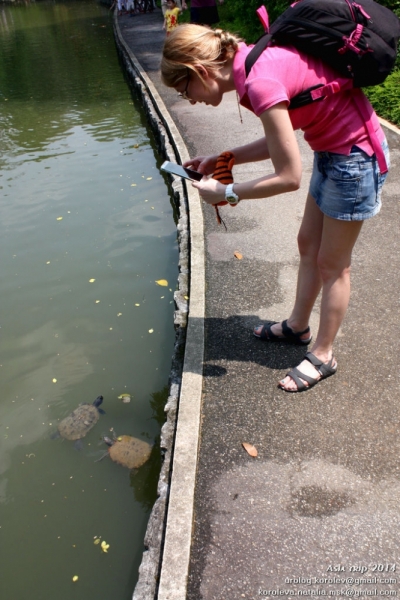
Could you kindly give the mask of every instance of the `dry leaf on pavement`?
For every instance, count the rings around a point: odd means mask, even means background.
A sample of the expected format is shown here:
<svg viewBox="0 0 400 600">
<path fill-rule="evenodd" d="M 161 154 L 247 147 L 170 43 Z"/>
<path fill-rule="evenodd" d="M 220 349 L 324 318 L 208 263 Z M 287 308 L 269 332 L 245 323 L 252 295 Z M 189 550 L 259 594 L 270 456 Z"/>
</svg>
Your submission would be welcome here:
<svg viewBox="0 0 400 600">
<path fill-rule="evenodd" d="M 246 442 L 242 442 L 242 445 L 249 455 L 253 457 L 257 457 L 258 456 L 258 452 L 255 446 Z"/>
</svg>

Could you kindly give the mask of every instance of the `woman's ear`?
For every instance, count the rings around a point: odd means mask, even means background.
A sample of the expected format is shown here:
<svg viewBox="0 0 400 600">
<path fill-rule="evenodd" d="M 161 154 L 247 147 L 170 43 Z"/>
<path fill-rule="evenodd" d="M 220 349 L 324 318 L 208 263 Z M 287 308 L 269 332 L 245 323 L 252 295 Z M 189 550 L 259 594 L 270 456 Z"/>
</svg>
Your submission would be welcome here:
<svg viewBox="0 0 400 600">
<path fill-rule="evenodd" d="M 209 71 L 201 64 L 197 64 L 193 66 L 195 67 L 194 68 L 198 74 L 200 78 L 201 79 L 205 80 L 209 79 L 211 75 Z"/>
</svg>

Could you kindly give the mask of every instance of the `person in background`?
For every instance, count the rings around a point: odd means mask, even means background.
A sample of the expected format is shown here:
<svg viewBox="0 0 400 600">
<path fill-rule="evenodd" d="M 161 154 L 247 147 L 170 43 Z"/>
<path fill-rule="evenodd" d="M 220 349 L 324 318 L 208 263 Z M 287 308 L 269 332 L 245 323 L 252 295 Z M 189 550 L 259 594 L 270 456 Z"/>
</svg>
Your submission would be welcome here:
<svg viewBox="0 0 400 600">
<path fill-rule="evenodd" d="M 219 22 L 219 15 L 216 0 L 191 0 L 190 11 L 190 23 L 208 26 L 214 25 Z M 223 4 L 224 0 L 219 0 L 219 4 Z"/>
<path fill-rule="evenodd" d="M 176 1 L 176 6 L 181 9 L 184 10 L 188 9 L 187 8 L 187 5 L 185 1 L 177 0 Z M 161 3 L 161 7 L 164 18 L 165 18 L 165 13 L 167 9 L 168 0 L 162 0 Z"/>
<path fill-rule="evenodd" d="M 163 27 L 166 31 L 167 37 L 178 25 L 178 19 L 179 15 L 182 11 L 182 8 L 177 7 L 176 0 L 167 0 L 167 8 L 164 19 Z"/>
<path fill-rule="evenodd" d="M 267 198 L 299 189 L 302 174 L 301 157 L 294 129 L 302 129 L 306 140 L 314 152 L 314 164 L 303 216 L 297 240 L 300 257 L 294 306 L 287 320 L 259 325 L 254 330 L 254 335 L 267 343 L 293 343 L 307 346 L 312 340 L 309 324 L 310 315 L 321 291 L 319 328 L 311 349 L 299 365 L 290 370 L 278 384 L 285 392 L 300 392 L 309 389 L 324 379 L 336 373 L 337 363 L 333 353 L 333 344 L 346 313 L 350 297 L 350 273 L 352 253 L 364 221 L 377 214 L 381 207 L 381 192 L 390 162 L 387 141 L 372 106 L 360 90 L 348 89 L 329 95 L 323 100 L 289 111 L 289 100 L 303 90 L 319 84 L 326 85 L 333 81 L 348 82 L 319 58 L 304 54 L 293 47 L 268 46 L 262 53 L 246 78 L 245 61 L 251 49 L 232 33 L 184 23 L 169 36 L 164 45 L 161 66 L 162 81 L 194 105 L 198 102 L 217 107 L 227 92 L 236 91 L 242 105 L 257 115 L 260 120 L 261 137 L 256 141 L 230 149 L 235 158 L 235 165 L 271 159 L 272 172 L 257 179 L 225 185 L 212 178 L 219 154 L 194 157 L 183 164 L 205 175 L 201 181 L 192 183 L 207 204 L 214 205 L 226 201 L 232 205 L 244 201 Z M 372 133 L 368 129 L 359 109 L 359 101 L 364 103 Z M 264 235 L 268 241 L 268 229 Z"/>
</svg>

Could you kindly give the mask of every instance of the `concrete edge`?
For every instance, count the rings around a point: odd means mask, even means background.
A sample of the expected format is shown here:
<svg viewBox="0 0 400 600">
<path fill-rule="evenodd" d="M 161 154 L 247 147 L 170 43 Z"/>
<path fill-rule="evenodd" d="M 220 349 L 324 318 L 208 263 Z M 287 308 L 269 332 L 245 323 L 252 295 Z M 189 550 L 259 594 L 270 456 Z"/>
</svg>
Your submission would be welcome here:
<svg viewBox="0 0 400 600">
<path fill-rule="evenodd" d="M 398 135 L 400 135 L 400 129 L 396 127 L 396 126 L 384 119 L 380 117 L 378 117 L 378 119 L 382 127 L 386 128 L 395 133 Z"/>
<path fill-rule="evenodd" d="M 166 406 L 167 422 L 163 427 L 161 445 L 166 450 L 158 488 L 159 495 L 150 517 L 145 539 L 145 550 L 139 572 L 139 579 L 133 595 L 133 600 L 148 600 L 153 597 L 162 600 L 183 600 L 186 596 L 192 536 L 195 482 L 200 430 L 200 416 L 203 378 L 205 295 L 204 224 L 200 201 L 196 191 L 179 180 L 172 185 L 187 201 L 190 220 L 186 221 L 186 232 L 190 237 L 190 279 L 189 308 L 181 381 L 172 368 L 170 395 Z M 146 110 L 150 112 L 150 123 L 164 139 L 163 153 L 167 159 L 183 162 L 189 158 L 186 146 L 176 126 L 155 87 L 122 37 L 116 13 L 114 19 L 116 39 L 126 66 L 128 60 L 135 86 L 141 95 Z M 177 225 L 180 236 L 180 284 L 182 272 L 182 239 L 184 235 L 185 219 Z M 185 310 L 184 293 L 180 285 L 174 301 Z M 173 157 L 168 144 L 172 145 Z M 154 110 L 159 120 L 154 119 Z"/>
</svg>

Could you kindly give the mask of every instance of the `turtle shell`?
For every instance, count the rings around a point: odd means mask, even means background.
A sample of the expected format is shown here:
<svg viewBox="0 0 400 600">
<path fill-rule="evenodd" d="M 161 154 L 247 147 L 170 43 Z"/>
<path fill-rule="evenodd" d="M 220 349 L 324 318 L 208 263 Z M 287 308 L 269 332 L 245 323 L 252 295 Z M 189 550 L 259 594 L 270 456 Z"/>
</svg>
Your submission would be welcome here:
<svg viewBox="0 0 400 600">
<path fill-rule="evenodd" d="M 99 412 L 96 406 L 92 404 L 82 404 L 76 408 L 73 412 L 62 420 L 58 425 L 58 431 L 63 438 L 70 440 L 77 440 L 82 438 L 89 432 L 99 419 Z"/>
<path fill-rule="evenodd" d="M 121 465 L 130 469 L 138 468 L 144 464 L 149 458 L 151 453 L 152 447 L 149 443 L 127 435 L 123 435 L 118 437 L 109 449 L 109 455 L 113 461 Z"/>
</svg>

